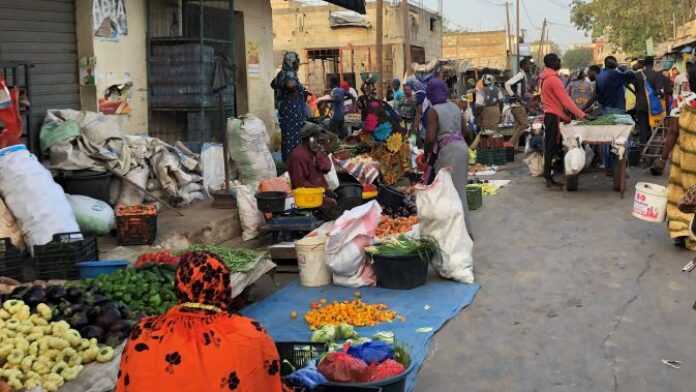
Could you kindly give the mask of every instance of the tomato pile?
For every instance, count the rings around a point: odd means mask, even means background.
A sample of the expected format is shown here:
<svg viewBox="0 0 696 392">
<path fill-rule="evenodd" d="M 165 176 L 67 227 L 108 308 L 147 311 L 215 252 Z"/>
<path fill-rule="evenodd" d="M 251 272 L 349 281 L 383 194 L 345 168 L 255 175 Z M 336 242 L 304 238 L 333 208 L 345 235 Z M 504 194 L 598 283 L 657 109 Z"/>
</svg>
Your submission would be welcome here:
<svg viewBox="0 0 696 392">
<path fill-rule="evenodd" d="M 162 251 L 158 252 L 145 253 L 139 256 L 134 265 L 135 268 L 140 268 L 146 265 L 153 264 L 159 264 L 170 265 L 174 266 L 178 265 L 179 257 L 171 254 L 169 251 Z"/>
</svg>

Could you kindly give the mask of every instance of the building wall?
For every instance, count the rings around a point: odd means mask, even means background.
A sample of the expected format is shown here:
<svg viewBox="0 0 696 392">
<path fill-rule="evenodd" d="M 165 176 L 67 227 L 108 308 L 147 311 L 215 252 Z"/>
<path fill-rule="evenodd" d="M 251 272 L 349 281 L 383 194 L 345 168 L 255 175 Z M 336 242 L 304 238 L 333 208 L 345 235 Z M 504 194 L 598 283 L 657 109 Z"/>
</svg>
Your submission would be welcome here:
<svg viewBox="0 0 696 392">
<path fill-rule="evenodd" d="M 342 72 L 355 72 L 359 88 L 359 73 L 365 71 L 376 72 L 376 6 L 374 2 L 367 4 L 367 20 L 370 24 L 370 28 L 345 27 L 332 29 L 329 20 L 330 13 L 344 9 L 331 5 L 309 6 L 294 1 L 272 0 L 274 37 L 275 63 L 279 68 L 282 58 L 282 54 L 287 51 L 296 51 L 300 56 L 303 64 L 300 70 L 301 77 L 309 81 L 308 88 L 322 91 L 325 87 L 321 61 L 307 63 L 306 49 L 339 49 L 341 58 L 340 67 Z M 384 80 L 389 80 L 394 76 L 401 77 L 405 74 L 404 61 L 404 24 L 400 7 L 385 4 L 384 19 L 384 61 L 385 71 Z M 440 15 L 411 6 L 411 45 L 424 48 L 426 55 L 426 61 L 441 57 L 442 24 Z M 434 31 L 430 30 L 431 17 L 434 23 Z M 325 63 L 324 68 L 331 69 L 330 65 Z"/>
<path fill-rule="evenodd" d="M 505 69 L 507 65 L 507 39 L 505 31 L 486 31 L 484 32 L 468 32 L 446 33 L 443 36 L 443 57 L 447 59 L 456 60 L 466 60 L 474 67 L 487 67 L 501 69 Z"/>
<path fill-rule="evenodd" d="M 132 112 L 130 114 L 117 116 L 126 132 L 136 134 L 147 134 L 148 128 L 147 38 L 147 23 L 146 0 L 126 0 L 128 23 L 128 35 L 115 42 L 96 39 L 92 33 L 92 0 L 76 0 L 78 47 L 79 57 L 94 56 L 97 62 L 96 87 L 81 87 L 82 110 L 96 111 L 98 98 L 112 82 L 119 81 L 125 76 L 133 81 L 131 101 Z M 269 130 L 273 129 L 273 94 L 269 84 L 274 76 L 272 18 L 270 0 L 236 0 L 235 5 L 236 10 L 243 12 L 245 41 L 241 53 L 246 63 L 246 81 L 247 103 L 248 111 L 263 119 Z"/>
</svg>

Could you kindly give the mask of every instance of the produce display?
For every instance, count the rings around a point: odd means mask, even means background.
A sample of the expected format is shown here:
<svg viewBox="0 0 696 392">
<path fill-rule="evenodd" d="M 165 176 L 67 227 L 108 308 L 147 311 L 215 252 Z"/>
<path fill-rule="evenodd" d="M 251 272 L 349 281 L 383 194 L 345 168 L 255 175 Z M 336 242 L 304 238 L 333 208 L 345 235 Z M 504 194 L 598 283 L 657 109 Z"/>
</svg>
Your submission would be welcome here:
<svg viewBox="0 0 696 392">
<path fill-rule="evenodd" d="M 367 304 L 359 299 L 354 299 L 350 301 L 335 301 L 329 304 L 325 300 L 312 304 L 312 309 L 305 314 L 304 318 L 311 330 L 316 330 L 326 325 L 334 325 L 347 324 L 356 327 L 361 327 L 374 326 L 386 322 L 390 322 L 397 318 L 397 313 L 389 309 L 387 305 L 383 304 Z"/>
<path fill-rule="evenodd" d="M 412 239 L 401 236 L 396 238 L 387 239 L 380 243 L 366 248 L 367 253 L 388 257 L 399 257 L 417 255 L 421 254 L 425 256 L 431 254 L 437 250 L 438 244 L 433 240 L 425 238 L 423 239 Z"/>
<path fill-rule="evenodd" d="M 612 125 L 625 124 L 629 125 L 633 125 L 633 121 L 630 116 L 617 114 L 605 114 L 607 115 L 602 115 L 593 119 L 589 119 L 577 122 L 578 125 L 585 125 L 596 126 L 605 125 L 603 126 Z"/>
<path fill-rule="evenodd" d="M 419 221 L 417 216 L 401 217 L 393 218 L 387 215 L 383 215 L 376 231 L 376 236 L 379 238 L 384 238 L 401 235 L 410 232 Z"/>
<path fill-rule="evenodd" d="M 193 245 L 186 251 L 203 252 L 208 252 L 220 257 L 221 261 L 229 268 L 231 272 L 246 272 L 253 268 L 254 262 L 259 258 L 260 254 L 255 251 L 247 249 L 228 248 L 228 247 L 213 245 L 200 245 Z"/>
<path fill-rule="evenodd" d="M 9 295 L 3 296 L 2 300 L 19 300 L 29 306 L 32 311 L 36 311 L 41 303 L 50 306 L 53 321 L 65 321 L 87 339 L 95 338 L 99 342 L 114 347 L 121 343 L 128 335 L 133 324 L 131 311 L 125 304 L 111 300 L 95 287 L 84 288 L 78 287 L 65 287 L 56 285 L 45 287 L 36 285 L 32 286 L 20 286 L 14 289 Z"/>
<path fill-rule="evenodd" d="M 111 347 L 100 347 L 96 338 L 89 339 L 83 338 L 80 333 L 65 321 L 53 321 L 53 313 L 50 307 L 44 303 L 36 304 L 33 314 L 29 305 L 20 300 L 12 299 L 3 302 L 0 312 L 0 358 L 4 364 L 0 370 L 0 376 L 15 391 L 40 387 L 49 392 L 55 392 L 67 381 L 74 380 L 86 365 L 93 362 L 110 362 L 115 354 Z"/>
<path fill-rule="evenodd" d="M 156 252 L 145 253 L 138 257 L 136 261 L 133 266 L 136 268 L 141 268 L 146 265 L 153 264 L 160 264 L 176 266 L 179 262 L 179 257 L 172 254 L 168 251 L 162 251 Z"/>
<path fill-rule="evenodd" d="M 96 278 L 78 282 L 82 287 L 89 288 L 93 287 L 104 293 L 104 295 L 112 300 L 121 302 L 129 308 L 136 319 L 141 316 L 160 315 L 177 303 L 176 295 L 174 289 L 175 267 L 167 265 L 149 265 L 139 269 L 131 268 L 119 270 L 107 275 L 101 275 Z"/>
</svg>

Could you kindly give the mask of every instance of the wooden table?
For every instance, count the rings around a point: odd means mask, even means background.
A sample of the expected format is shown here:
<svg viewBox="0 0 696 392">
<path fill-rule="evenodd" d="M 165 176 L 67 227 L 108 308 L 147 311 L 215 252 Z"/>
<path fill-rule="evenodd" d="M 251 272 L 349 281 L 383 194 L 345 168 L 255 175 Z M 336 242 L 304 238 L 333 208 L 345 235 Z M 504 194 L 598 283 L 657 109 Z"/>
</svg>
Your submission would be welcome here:
<svg viewBox="0 0 696 392">
<path fill-rule="evenodd" d="M 631 133 L 634 129 L 634 125 L 623 124 L 617 125 L 580 125 L 571 123 L 566 125 L 561 125 L 561 133 L 564 140 L 564 145 L 579 137 L 582 142 L 595 145 L 607 145 L 611 146 L 613 150 L 618 150 L 615 153 L 617 160 L 614 165 L 613 181 L 614 185 L 613 189 L 619 193 L 622 199 L 624 196 L 626 187 L 627 149 L 627 142 Z M 566 189 L 570 191 L 576 191 L 579 174 L 566 179 Z"/>
</svg>

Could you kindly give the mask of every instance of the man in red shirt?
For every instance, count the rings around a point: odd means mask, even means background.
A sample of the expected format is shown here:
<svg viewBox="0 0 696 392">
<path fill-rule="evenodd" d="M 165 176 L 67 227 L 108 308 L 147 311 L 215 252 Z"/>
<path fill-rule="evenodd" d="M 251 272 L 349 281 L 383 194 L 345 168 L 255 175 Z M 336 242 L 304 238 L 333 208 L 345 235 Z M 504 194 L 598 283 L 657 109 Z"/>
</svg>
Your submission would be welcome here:
<svg viewBox="0 0 696 392">
<path fill-rule="evenodd" d="M 544 114 L 545 140 L 544 165 L 544 176 L 547 187 L 558 186 L 563 185 L 555 181 L 552 175 L 552 168 L 553 158 L 557 156 L 561 151 L 560 120 L 565 123 L 570 122 L 571 118 L 568 114 L 568 112 L 578 119 L 584 119 L 585 113 L 577 107 L 566 91 L 558 73 L 561 67 L 561 59 L 554 53 L 544 56 L 544 63 L 545 67 L 540 77 L 540 84 L 541 98 Z"/>
<path fill-rule="evenodd" d="M 288 169 L 293 189 L 298 188 L 309 188 L 318 187 L 327 188 L 327 184 L 325 180 L 324 175 L 330 172 L 332 165 L 330 159 L 323 150 L 319 140 L 321 128 L 313 123 L 306 123 L 304 127 L 300 131 L 302 143 L 293 150 L 288 159 Z"/>
</svg>

